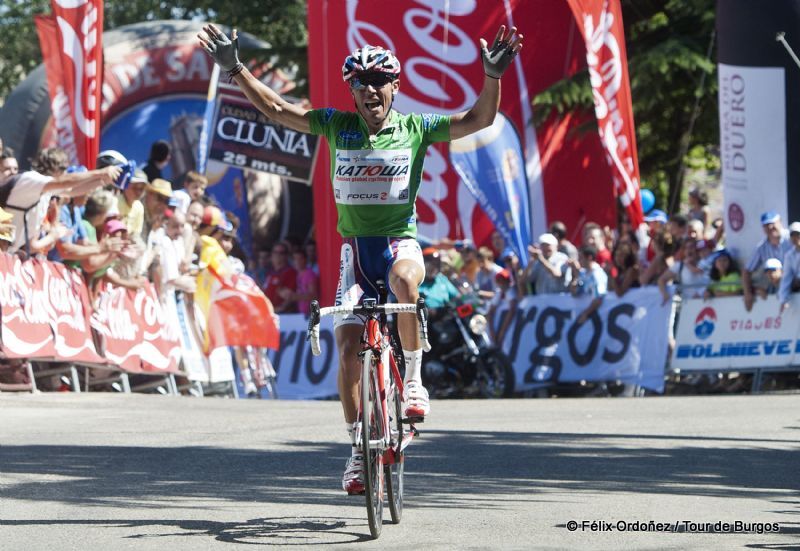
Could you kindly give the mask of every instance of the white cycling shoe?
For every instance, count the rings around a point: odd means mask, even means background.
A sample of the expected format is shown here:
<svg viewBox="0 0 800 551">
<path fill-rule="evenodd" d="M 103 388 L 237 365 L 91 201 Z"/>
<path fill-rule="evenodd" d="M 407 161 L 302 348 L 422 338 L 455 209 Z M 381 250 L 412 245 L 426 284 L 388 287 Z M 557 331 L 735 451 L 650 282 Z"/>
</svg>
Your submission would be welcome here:
<svg viewBox="0 0 800 551">
<path fill-rule="evenodd" d="M 426 417 L 430 412 L 429 393 L 420 383 L 412 380 L 407 383 L 404 388 L 403 399 L 405 406 L 404 413 L 405 417 Z"/>
<path fill-rule="evenodd" d="M 363 457 L 360 452 L 356 452 L 348 459 L 342 481 L 342 488 L 350 495 L 354 495 L 363 494 L 365 490 L 364 477 L 364 464 Z"/>
</svg>

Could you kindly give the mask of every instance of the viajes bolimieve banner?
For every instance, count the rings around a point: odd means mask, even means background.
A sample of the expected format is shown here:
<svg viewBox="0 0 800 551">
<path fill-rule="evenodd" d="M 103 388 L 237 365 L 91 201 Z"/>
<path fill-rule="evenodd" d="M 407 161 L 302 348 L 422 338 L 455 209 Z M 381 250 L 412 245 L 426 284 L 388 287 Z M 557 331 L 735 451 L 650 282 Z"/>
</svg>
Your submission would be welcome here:
<svg viewBox="0 0 800 551">
<path fill-rule="evenodd" d="M 581 33 L 567 3 L 542 0 L 507 0 L 472 2 L 398 0 L 393 2 L 320 0 L 308 3 L 309 43 L 309 67 L 312 106 L 354 110 L 352 95 L 342 79 L 341 67 L 347 54 L 366 43 L 392 48 L 401 62 L 400 89 L 393 106 L 401 113 L 429 113 L 450 114 L 468 110 L 481 92 L 484 76 L 478 41 L 481 36 L 491 43 L 500 25 L 517 26 L 524 35 L 524 46 L 502 79 L 501 112 L 509 119 L 521 141 L 529 201 L 519 207 L 529 212 L 532 236 L 542 233 L 553 220 L 566 222 L 572 239 L 579 239 L 581 227 L 589 221 L 615 226 L 616 204 L 612 176 L 599 135 L 574 131 L 586 121 L 576 116 L 553 117 L 534 128 L 532 98 L 554 83 L 584 68 L 587 62 Z M 448 143 L 428 148 L 417 207 L 417 222 L 420 235 L 433 239 L 469 238 L 480 244 L 486 243 L 494 227 L 449 161 Z M 321 147 L 314 174 L 315 220 L 321 271 L 322 302 L 327 303 L 333 300 L 338 270 L 340 241 L 336 232 L 336 211 L 331 184 L 328 147 Z"/>
<path fill-rule="evenodd" d="M 585 40 L 586 53 L 595 106 L 598 128 L 614 178 L 616 193 L 634 227 L 644 222 L 639 189 L 639 171 L 625 40 L 620 0 L 568 0 Z"/>
<path fill-rule="evenodd" d="M 69 154 L 71 163 L 84 165 L 93 169 L 99 148 L 103 54 L 102 45 L 103 19 L 103 2 L 99 0 L 51 0 L 52 15 L 37 18 L 37 26 L 47 73 L 51 104 L 56 115 L 59 143 Z"/>
<path fill-rule="evenodd" d="M 683 301 L 680 316 L 675 333 L 676 343 L 671 365 L 683 371 L 729 370 L 763 368 L 775 368 L 797 366 L 800 352 L 800 295 L 791 295 L 791 308 L 779 316 L 780 303 L 775 295 L 756 300 L 750 312 L 746 311 L 741 297 L 719 297 L 707 301 L 699 299 Z"/>
</svg>

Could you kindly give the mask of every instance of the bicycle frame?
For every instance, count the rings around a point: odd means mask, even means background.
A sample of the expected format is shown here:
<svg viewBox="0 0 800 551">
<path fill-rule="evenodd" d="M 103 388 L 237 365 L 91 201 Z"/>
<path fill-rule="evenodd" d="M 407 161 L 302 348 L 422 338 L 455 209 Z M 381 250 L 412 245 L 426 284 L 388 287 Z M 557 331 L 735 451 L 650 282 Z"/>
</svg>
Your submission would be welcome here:
<svg viewBox="0 0 800 551">
<path fill-rule="evenodd" d="M 360 306 L 337 306 L 320 309 L 318 301 L 312 301 L 307 336 L 314 356 L 322 353 L 319 344 L 319 323 L 322 316 L 336 314 L 356 314 L 365 321 L 361 341 L 361 382 L 358 421 L 355 425 L 355 442 L 360 445 L 365 464 L 365 491 L 370 532 L 374 539 L 380 535 L 383 515 L 384 493 L 388 493 L 392 523 L 399 523 L 402 516 L 404 456 L 403 451 L 417 433 L 413 423 L 422 419 L 403 419 L 401 410 L 400 399 L 404 387 L 393 351 L 385 317 L 391 313 L 416 313 L 419 322 L 420 338 L 424 350 L 430 350 L 427 335 L 427 315 L 424 299 L 420 298 L 416 304 L 377 304 L 376 299 L 365 299 Z M 394 424 L 397 437 L 393 437 L 392 430 Z M 404 427 L 405 423 L 411 426 L 407 432 Z M 393 411 L 388 407 L 391 399 Z"/>
</svg>

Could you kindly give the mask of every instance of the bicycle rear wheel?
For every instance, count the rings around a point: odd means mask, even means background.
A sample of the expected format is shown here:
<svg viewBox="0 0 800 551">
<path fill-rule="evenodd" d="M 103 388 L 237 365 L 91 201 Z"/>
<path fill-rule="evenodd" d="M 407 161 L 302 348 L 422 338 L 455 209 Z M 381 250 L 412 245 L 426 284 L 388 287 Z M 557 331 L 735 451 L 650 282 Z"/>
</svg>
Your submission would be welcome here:
<svg viewBox="0 0 800 551">
<path fill-rule="evenodd" d="M 404 435 L 404 426 L 402 422 L 402 410 L 400 392 L 396 385 L 393 385 L 393 390 L 391 394 L 389 408 L 390 416 L 390 428 L 392 432 L 392 445 L 394 449 L 394 462 L 384 466 L 384 474 L 386 482 L 387 498 L 392 521 L 395 525 L 401 522 L 403 510 L 404 472 L 404 453 L 401 449 Z"/>
<path fill-rule="evenodd" d="M 367 350 L 363 357 L 361 383 L 362 423 L 362 451 L 365 467 L 365 492 L 369 529 L 373 538 L 378 538 L 381 532 L 383 519 L 383 450 L 370 447 L 370 440 L 375 441 L 381 440 L 383 436 L 383 420 L 381 404 L 376 379 L 376 370 L 372 367 L 376 360 L 371 351 Z"/>
</svg>

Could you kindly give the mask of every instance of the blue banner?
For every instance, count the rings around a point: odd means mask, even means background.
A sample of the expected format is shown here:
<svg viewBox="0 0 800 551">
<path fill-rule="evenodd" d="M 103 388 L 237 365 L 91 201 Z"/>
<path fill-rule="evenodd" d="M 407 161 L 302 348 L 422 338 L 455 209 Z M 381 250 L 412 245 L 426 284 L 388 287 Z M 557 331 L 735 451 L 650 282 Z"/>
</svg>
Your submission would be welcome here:
<svg viewBox="0 0 800 551">
<path fill-rule="evenodd" d="M 514 250 L 523 266 L 527 265 L 528 257 L 527 247 L 531 242 L 531 225 L 527 179 L 524 160 L 519 137 L 510 121 L 503 114 L 498 114 L 492 126 L 450 143 L 450 159 L 457 173 L 496 228 L 503 236 L 507 244 Z"/>
</svg>

